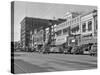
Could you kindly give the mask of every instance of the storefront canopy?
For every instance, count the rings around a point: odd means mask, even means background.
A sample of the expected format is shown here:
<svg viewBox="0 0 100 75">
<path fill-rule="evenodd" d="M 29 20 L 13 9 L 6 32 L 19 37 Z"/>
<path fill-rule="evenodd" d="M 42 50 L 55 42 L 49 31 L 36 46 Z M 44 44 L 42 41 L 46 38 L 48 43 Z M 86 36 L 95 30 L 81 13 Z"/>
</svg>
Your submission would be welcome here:
<svg viewBox="0 0 100 75">
<path fill-rule="evenodd" d="M 90 39 L 82 39 L 80 45 L 93 43 L 97 43 L 97 39 L 92 38 Z"/>
</svg>

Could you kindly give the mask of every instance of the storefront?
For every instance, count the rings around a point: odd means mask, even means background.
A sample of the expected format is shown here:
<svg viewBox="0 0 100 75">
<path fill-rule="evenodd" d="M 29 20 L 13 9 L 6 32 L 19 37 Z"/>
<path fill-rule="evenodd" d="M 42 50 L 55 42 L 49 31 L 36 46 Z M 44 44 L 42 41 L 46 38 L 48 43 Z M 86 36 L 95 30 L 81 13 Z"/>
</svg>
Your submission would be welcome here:
<svg viewBox="0 0 100 75">
<path fill-rule="evenodd" d="M 95 37 L 93 37 L 92 32 L 91 34 L 83 35 L 82 34 L 81 41 L 81 45 L 86 44 L 90 44 L 97 43 L 97 38 Z"/>
<path fill-rule="evenodd" d="M 80 44 L 80 35 L 72 35 L 74 36 L 69 36 L 68 39 L 68 46 L 79 46 Z"/>
</svg>

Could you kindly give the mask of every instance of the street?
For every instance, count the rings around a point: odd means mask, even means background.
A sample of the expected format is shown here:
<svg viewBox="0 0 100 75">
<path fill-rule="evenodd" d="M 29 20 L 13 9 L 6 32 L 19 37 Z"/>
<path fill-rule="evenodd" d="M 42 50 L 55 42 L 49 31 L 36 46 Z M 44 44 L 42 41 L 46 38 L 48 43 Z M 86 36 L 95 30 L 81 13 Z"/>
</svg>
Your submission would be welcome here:
<svg viewBox="0 0 100 75">
<path fill-rule="evenodd" d="M 63 54 L 42 54 L 36 53 L 22 52 L 24 53 L 20 52 L 15 52 L 14 55 L 15 55 L 14 58 L 14 69 L 15 73 L 14 71 L 15 75 L 17 73 L 33 73 L 42 72 L 46 72 L 61 71 L 66 71 L 79 70 L 94 69 L 98 68 L 97 67 L 97 58 L 96 56 L 82 55 L 77 55 L 65 54 L 67 55 Z"/>
</svg>

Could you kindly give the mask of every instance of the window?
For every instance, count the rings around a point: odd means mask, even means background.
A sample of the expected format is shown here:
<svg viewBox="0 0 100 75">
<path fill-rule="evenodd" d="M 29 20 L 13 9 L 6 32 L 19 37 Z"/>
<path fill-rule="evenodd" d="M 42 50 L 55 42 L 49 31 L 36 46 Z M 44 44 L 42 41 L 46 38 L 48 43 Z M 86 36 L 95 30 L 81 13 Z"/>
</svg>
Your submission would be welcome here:
<svg viewBox="0 0 100 75">
<path fill-rule="evenodd" d="M 89 21 L 88 24 L 88 31 L 91 31 L 92 29 L 92 21 Z"/>
<path fill-rule="evenodd" d="M 79 25 L 75 26 L 77 27 L 72 28 L 71 32 L 72 30 L 72 33 L 75 33 L 79 31 Z"/>
<path fill-rule="evenodd" d="M 86 32 L 86 23 L 83 23 L 82 26 L 82 32 Z"/>
<path fill-rule="evenodd" d="M 78 33 L 79 29 L 79 25 L 76 26 L 76 30 Z"/>
<path fill-rule="evenodd" d="M 74 28 L 71 29 L 72 33 L 75 33 L 76 32 Z"/>
<path fill-rule="evenodd" d="M 66 29 L 63 29 L 63 32 L 64 34 L 68 32 L 68 28 L 64 28 Z"/>
<path fill-rule="evenodd" d="M 61 30 L 60 30 L 56 32 L 57 37 L 58 36 L 61 35 Z"/>
</svg>

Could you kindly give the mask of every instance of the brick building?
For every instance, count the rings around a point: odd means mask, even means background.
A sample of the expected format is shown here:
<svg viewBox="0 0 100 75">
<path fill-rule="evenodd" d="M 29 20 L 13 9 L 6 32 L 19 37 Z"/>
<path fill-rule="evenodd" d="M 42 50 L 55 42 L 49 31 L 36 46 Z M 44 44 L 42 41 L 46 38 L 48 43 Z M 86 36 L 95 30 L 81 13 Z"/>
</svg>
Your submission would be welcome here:
<svg viewBox="0 0 100 75">
<path fill-rule="evenodd" d="M 45 27 L 49 26 L 49 22 L 50 24 L 49 20 L 45 19 L 35 18 L 29 17 L 25 17 L 21 22 L 21 42 L 22 48 L 27 50 L 27 49 L 30 45 L 31 40 L 32 42 L 32 39 L 30 40 L 30 37 L 33 37 L 31 35 L 32 35 L 35 29 L 41 27 Z M 31 34 L 29 33 L 31 32 Z"/>
<path fill-rule="evenodd" d="M 61 19 L 53 20 L 47 19 L 43 19 L 30 17 L 26 17 L 21 21 L 20 25 L 21 23 L 21 45 L 24 50 L 27 51 L 29 47 L 31 47 L 34 43 L 35 41 L 36 43 L 36 39 L 40 40 L 37 38 L 34 40 L 33 38 L 35 37 L 31 36 L 36 34 L 33 34 L 38 32 L 37 37 L 38 35 L 40 30 L 43 30 L 43 36 L 42 34 L 43 38 L 42 36 L 42 41 L 45 41 L 45 30 L 48 26 L 50 30 L 49 33 L 50 34 L 49 37 L 51 40 L 51 26 L 55 24 L 61 23 L 62 22 L 66 20 Z"/>
</svg>

